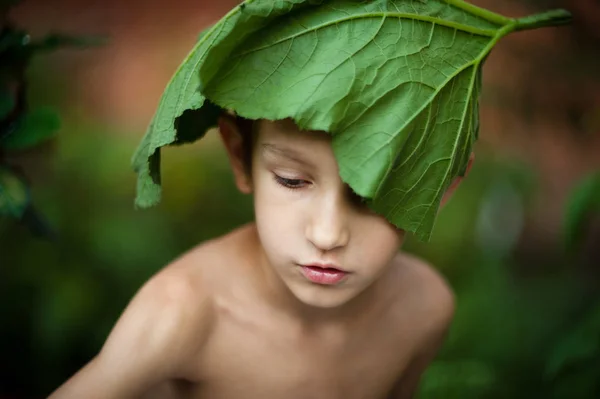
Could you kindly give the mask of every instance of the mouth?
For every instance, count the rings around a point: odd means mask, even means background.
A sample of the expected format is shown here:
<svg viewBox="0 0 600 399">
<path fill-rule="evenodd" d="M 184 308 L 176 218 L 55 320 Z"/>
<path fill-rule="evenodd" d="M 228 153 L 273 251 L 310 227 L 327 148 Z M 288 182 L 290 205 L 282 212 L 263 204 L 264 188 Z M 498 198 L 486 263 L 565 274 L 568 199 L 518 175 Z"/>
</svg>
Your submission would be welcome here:
<svg viewBox="0 0 600 399">
<path fill-rule="evenodd" d="M 343 281 L 350 273 L 341 269 L 334 265 L 324 264 L 310 264 L 306 265 L 300 265 L 304 276 L 310 281 L 316 284 L 325 285 L 335 285 Z"/>
</svg>

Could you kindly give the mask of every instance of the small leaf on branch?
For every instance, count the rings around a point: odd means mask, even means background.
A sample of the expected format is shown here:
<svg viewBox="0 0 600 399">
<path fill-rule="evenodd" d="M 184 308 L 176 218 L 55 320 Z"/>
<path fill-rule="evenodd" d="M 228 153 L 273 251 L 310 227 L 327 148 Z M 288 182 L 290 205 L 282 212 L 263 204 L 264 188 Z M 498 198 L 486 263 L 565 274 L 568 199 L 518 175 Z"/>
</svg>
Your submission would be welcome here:
<svg viewBox="0 0 600 399">
<path fill-rule="evenodd" d="M 47 36 L 40 40 L 31 43 L 31 48 L 35 51 L 51 51 L 58 50 L 65 47 L 73 47 L 82 48 L 96 46 L 101 46 L 106 44 L 107 40 L 105 37 L 95 36 L 72 36 L 56 33 Z"/>
<path fill-rule="evenodd" d="M 58 115 L 54 110 L 47 108 L 38 108 L 26 114 L 17 122 L 16 129 L 9 135 L 0 142 L 0 147 L 9 150 L 22 150 L 39 144 L 51 138 L 56 134 L 60 127 L 60 119 Z"/>
<path fill-rule="evenodd" d="M 29 43 L 30 38 L 27 32 L 21 30 L 13 29 L 9 27 L 4 27 L 0 36 L 0 54 L 8 50 L 13 50 L 21 47 Z"/>
<path fill-rule="evenodd" d="M 565 226 L 565 240 L 566 248 L 569 253 L 576 253 L 584 242 L 587 234 L 589 233 L 590 223 L 594 220 L 600 217 L 600 171 L 583 179 L 572 192 L 569 200 L 564 224 Z"/>
<path fill-rule="evenodd" d="M 30 196 L 29 189 L 21 177 L 9 168 L 0 166 L 0 216 L 9 216 L 20 219 L 23 215 L 30 202 Z"/>
<path fill-rule="evenodd" d="M 53 51 L 67 47 L 84 48 L 94 46 L 98 46 L 106 44 L 107 40 L 106 38 L 97 36 L 73 36 L 62 34 L 51 34 L 40 40 L 32 42 L 29 46 L 32 51 Z"/>
</svg>

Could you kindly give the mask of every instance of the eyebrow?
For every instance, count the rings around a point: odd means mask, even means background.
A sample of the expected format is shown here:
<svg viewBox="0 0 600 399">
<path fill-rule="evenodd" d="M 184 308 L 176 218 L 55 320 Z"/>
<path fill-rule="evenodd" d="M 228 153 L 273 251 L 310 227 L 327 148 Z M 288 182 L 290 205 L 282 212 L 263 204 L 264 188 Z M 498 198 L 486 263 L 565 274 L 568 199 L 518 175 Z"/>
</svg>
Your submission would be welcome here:
<svg viewBox="0 0 600 399">
<path fill-rule="evenodd" d="M 284 157 L 290 160 L 303 165 L 312 167 L 313 165 L 312 163 L 304 159 L 301 153 L 291 148 L 277 146 L 271 143 L 263 143 L 262 146 L 263 153 L 270 153 L 276 156 Z"/>
</svg>

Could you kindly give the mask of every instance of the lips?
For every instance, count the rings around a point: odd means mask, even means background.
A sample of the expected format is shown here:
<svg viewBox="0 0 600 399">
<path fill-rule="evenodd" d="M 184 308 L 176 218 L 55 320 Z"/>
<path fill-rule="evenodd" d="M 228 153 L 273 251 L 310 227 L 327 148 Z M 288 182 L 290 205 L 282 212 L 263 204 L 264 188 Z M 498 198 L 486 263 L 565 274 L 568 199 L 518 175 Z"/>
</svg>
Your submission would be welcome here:
<svg viewBox="0 0 600 399">
<path fill-rule="evenodd" d="M 334 285 L 339 283 L 346 278 L 349 273 L 340 269 L 333 265 L 315 264 L 311 264 L 309 265 L 301 265 L 303 275 L 310 281 L 316 284 L 325 285 Z"/>
</svg>

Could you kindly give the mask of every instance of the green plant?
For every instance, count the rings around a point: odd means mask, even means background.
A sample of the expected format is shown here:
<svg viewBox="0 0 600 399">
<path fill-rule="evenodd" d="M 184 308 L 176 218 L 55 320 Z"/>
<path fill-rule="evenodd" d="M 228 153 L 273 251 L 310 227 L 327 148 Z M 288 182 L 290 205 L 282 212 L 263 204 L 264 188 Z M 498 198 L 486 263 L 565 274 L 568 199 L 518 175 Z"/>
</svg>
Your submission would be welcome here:
<svg viewBox="0 0 600 399">
<path fill-rule="evenodd" d="M 52 138 L 60 128 L 60 120 L 58 115 L 53 109 L 43 107 L 31 109 L 28 105 L 26 70 L 33 56 L 65 47 L 84 47 L 101 42 L 96 38 L 73 37 L 61 34 L 51 34 L 39 40 L 32 40 L 28 32 L 13 25 L 8 18 L 9 9 L 19 1 L 11 0 L 4 1 L 0 5 L 0 157 L 0 217 L 10 217 L 20 220 L 26 224 L 32 232 L 40 235 L 49 236 L 51 231 L 33 205 L 28 182 L 24 170 L 10 163 L 7 158 L 8 153 L 29 150 Z"/>
<path fill-rule="evenodd" d="M 600 221 L 600 171 L 587 176 L 578 183 L 571 193 L 568 205 L 564 224 L 565 240 L 565 244 L 568 251 L 573 254 L 577 253 L 584 244 L 587 235 L 593 223 Z"/>
<path fill-rule="evenodd" d="M 461 255 L 459 263 L 471 265 L 466 273 L 455 275 L 452 279 L 457 292 L 458 309 L 447 344 L 440 356 L 427 371 L 418 398 L 522 398 L 591 399 L 600 396 L 600 297 L 596 289 L 580 277 L 582 262 L 578 254 L 594 232 L 590 227 L 600 211 L 598 192 L 600 181 L 596 172 L 584 178 L 574 187 L 565 210 L 564 234 L 567 245 L 560 262 L 564 266 L 557 269 L 545 267 L 541 273 L 525 278 L 515 275 L 515 270 L 530 268 L 530 264 L 517 262 L 513 257 L 514 249 L 501 253 L 489 250 L 490 239 L 485 240 L 486 245 L 474 253 L 471 246 Z M 510 212 L 503 202 L 498 220 L 505 219 Z M 550 260 L 540 253 L 536 260 L 547 265 Z M 479 173 L 489 180 L 490 172 L 476 172 L 474 177 L 479 178 Z M 505 164 L 501 176 L 508 175 Z M 483 203 L 475 207 L 481 210 Z M 486 196 L 479 196 L 484 202 Z"/>
</svg>

